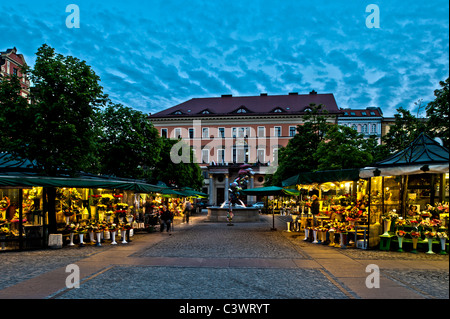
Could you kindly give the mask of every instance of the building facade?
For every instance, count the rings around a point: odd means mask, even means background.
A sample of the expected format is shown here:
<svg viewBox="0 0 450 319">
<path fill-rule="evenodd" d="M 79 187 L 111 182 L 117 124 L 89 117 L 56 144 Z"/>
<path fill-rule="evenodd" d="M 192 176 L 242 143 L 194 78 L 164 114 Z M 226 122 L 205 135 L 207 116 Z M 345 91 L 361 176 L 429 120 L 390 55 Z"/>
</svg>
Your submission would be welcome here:
<svg viewBox="0 0 450 319">
<path fill-rule="evenodd" d="M 381 144 L 381 138 L 383 134 L 383 114 L 382 110 L 378 107 L 368 107 L 365 109 L 351 109 L 349 108 L 341 109 L 344 113 L 339 116 L 337 124 L 353 128 L 358 132 L 362 134 L 367 138 L 370 136 L 375 135 L 378 141 L 378 144 Z"/>
<path fill-rule="evenodd" d="M 224 95 L 212 98 L 195 98 L 165 110 L 149 116 L 152 123 L 162 136 L 169 138 L 179 138 L 194 150 L 195 161 L 201 166 L 205 180 L 205 187 L 204 191 L 210 194 L 210 204 L 219 205 L 228 199 L 228 186 L 238 175 L 240 165 L 244 163 L 253 164 L 254 175 L 250 179 L 248 188 L 263 186 L 265 175 L 272 173 L 276 170 L 278 149 L 286 146 L 288 142 L 296 133 L 296 127 L 304 122 L 303 117 L 311 110 L 313 105 L 323 105 L 327 113 L 327 118 L 330 123 L 337 123 L 338 115 L 344 113 L 338 108 L 333 94 L 318 94 L 313 91 L 307 94 L 290 93 L 286 95 L 275 95 L 261 94 L 257 96 L 235 97 L 231 95 Z M 252 204 L 256 198 L 248 197 L 247 204 Z"/>
<path fill-rule="evenodd" d="M 22 67 L 26 66 L 26 62 L 23 55 L 17 53 L 17 49 L 15 47 L 0 53 L 0 80 L 5 77 L 15 75 L 20 79 L 21 87 L 22 87 L 21 94 L 24 98 L 28 98 L 30 93 L 30 84 L 29 80 L 26 75 L 22 73 Z"/>
</svg>

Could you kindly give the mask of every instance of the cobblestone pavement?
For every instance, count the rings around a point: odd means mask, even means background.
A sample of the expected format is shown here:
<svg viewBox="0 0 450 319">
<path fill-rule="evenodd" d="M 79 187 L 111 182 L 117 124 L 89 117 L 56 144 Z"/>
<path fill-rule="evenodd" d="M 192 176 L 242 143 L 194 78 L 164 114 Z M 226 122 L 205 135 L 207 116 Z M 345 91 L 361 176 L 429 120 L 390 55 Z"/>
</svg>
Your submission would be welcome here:
<svg viewBox="0 0 450 319">
<path fill-rule="evenodd" d="M 106 244 L 102 246 L 68 247 L 57 250 L 50 250 L 1 253 L 0 298 L 13 298 L 22 291 L 39 285 L 39 279 L 54 273 L 62 272 L 61 277 L 67 276 L 60 269 L 69 264 L 78 263 L 81 269 L 89 269 L 81 280 L 81 287 L 77 289 L 66 289 L 63 281 L 57 284 L 53 292 L 39 292 L 42 287 L 36 288 L 36 298 L 75 299 L 276 299 L 356 299 L 389 298 L 449 299 L 448 256 L 389 252 L 354 249 L 345 250 L 304 242 L 302 234 L 285 232 L 285 222 L 277 218 L 277 231 L 271 231 L 272 217 L 263 216 L 260 223 L 235 223 L 233 227 L 223 223 L 204 223 L 204 216 L 193 216 L 191 225 L 177 225 L 173 233 L 136 234 L 131 244 L 114 246 Z M 366 265 L 376 263 L 380 266 L 381 289 L 366 289 L 365 282 L 368 275 Z"/>
</svg>

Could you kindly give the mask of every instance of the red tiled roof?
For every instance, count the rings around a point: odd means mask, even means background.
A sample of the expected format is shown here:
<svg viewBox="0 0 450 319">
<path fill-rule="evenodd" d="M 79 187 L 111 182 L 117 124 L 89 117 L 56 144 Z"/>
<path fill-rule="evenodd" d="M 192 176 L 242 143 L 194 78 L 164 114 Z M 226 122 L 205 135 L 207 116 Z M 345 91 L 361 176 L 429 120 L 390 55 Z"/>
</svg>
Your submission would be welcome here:
<svg viewBox="0 0 450 319">
<path fill-rule="evenodd" d="M 222 115 L 238 115 L 243 116 L 269 114 L 296 114 L 301 113 L 312 104 L 322 104 L 329 113 L 343 113 L 339 109 L 337 105 L 333 94 L 290 94 L 288 95 L 266 95 L 237 97 L 227 96 L 208 98 L 195 98 L 151 115 L 150 118 L 167 117 L 201 116 Z M 244 109 L 245 113 L 237 112 L 240 108 Z"/>
</svg>

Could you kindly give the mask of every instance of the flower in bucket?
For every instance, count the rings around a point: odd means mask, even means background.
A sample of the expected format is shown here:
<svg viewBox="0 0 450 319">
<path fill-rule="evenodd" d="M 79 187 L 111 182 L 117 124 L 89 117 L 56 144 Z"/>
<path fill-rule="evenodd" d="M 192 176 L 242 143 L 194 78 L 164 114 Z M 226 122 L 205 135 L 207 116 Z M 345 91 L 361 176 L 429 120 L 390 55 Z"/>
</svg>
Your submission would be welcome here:
<svg viewBox="0 0 450 319">
<path fill-rule="evenodd" d="M 77 229 L 77 233 L 80 234 L 84 234 L 88 231 L 87 230 L 86 226 L 79 226 Z"/>
<path fill-rule="evenodd" d="M 441 220 L 437 219 L 433 219 L 430 223 L 430 226 L 435 227 L 440 227 L 442 223 Z"/>
<path fill-rule="evenodd" d="M 124 230 L 128 230 L 132 229 L 132 227 L 130 223 L 125 223 L 121 224 L 121 229 Z"/>
<path fill-rule="evenodd" d="M 75 224 L 71 223 L 65 226 L 65 231 L 69 233 L 75 232 L 77 230 L 77 226 Z"/>
<path fill-rule="evenodd" d="M 441 239 L 444 238 L 442 239 L 447 239 L 448 241 L 448 234 L 445 232 L 437 232 L 437 237 Z"/>
<path fill-rule="evenodd" d="M 402 230 L 398 230 L 396 234 L 397 234 L 398 237 L 404 237 L 406 234 L 406 232 Z"/>
<path fill-rule="evenodd" d="M 397 219 L 395 223 L 396 226 L 399 227 L 404 227 L 407 223 L 407 221 L 403 219 Z"/>
<path fill-rule="evenodd" d="M 420 232 L 416 231 L 411 231 L 410 234 L 411 237 L 414 238 L 419 238 L 421 236 Z"/>
<path fill-rule="evenodd" d="M 112 223 L 108 225 L 108 230 L 112 232 L 114 232 L 118 230 L 117 224 L 113 223 Z"/>
<path fill-rule="evenodd" d="M 0 236 L 7 236 L 11 233 L 10 232 L 9 228 L 5 227 L 1 227 L 0 230 Z"/>
<path fill-rule="evenodd" d="M 431 231 L 427 231 L 423 234 L 428 238 L 432 238 L 436 237 L 436 232 Z"/>
</svg>

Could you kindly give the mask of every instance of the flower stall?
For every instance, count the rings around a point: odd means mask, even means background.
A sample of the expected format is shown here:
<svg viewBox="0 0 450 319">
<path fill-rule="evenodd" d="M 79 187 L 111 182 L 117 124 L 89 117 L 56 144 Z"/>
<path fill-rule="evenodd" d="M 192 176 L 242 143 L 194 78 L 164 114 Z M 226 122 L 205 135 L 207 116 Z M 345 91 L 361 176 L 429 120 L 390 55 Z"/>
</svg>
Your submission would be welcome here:
<svg viewBox="0 0 450 319">
<path fill-rule="evenodd" d="M 69 244 L 71 233 L 73 238 L 72 244 L 76 242 L 83 244 L 92 242 L 90 233 L 95 229 L 99 229 L 106 225 L 90 225 L 96 222 L 103 222 L 110 207 L 105 203 L 112 199 L 116 199 L 110 209 L 114 215 L 113 220 L 121 226 L 121 231 L 125 234 L 130 234 L 127 224 L 131 224 L 136 213 L 133 203 L 133 194 L 146 193 L 154 193 L 161 188 L 140 181 L 107 177 L 87 174 L 80 174 L 75 177 L 61 173 L 61 176 L 46 176 L 33 169 L 30 161 L 14 159 L 6 153 L 0 153 L 0 226 L 2 230 L 0 234 L 1 251 L 43 248 L 47 247 L 50 235 L 63 234 Z M 70 232 L 71 227 L 66 227 L 73 224 L 77 231 Z M 51 189 L 54 196 L 50 196 Z"/>
<path fill-rule="evenodd" d="M 390 250 L 431 253 L 448 253 L 448 209 L 449 193 L 448 189 L 449 169 L 449 155 L 448 150 L 426 135 L 421 133 L 408 147 L 377 163 L 373 166 L 360 169 L 360 177 L 368 180 L 369 205 L 371 218 L 374 225 L 373 229 L 378 232 L 378 236 L 372 239 L 378 243 L 381 250 Z"/>
</svg>

